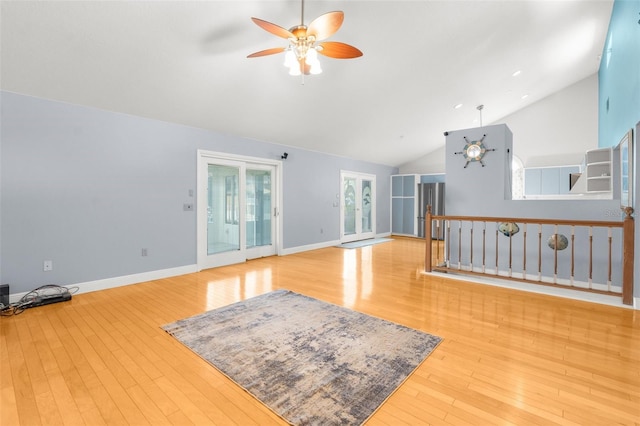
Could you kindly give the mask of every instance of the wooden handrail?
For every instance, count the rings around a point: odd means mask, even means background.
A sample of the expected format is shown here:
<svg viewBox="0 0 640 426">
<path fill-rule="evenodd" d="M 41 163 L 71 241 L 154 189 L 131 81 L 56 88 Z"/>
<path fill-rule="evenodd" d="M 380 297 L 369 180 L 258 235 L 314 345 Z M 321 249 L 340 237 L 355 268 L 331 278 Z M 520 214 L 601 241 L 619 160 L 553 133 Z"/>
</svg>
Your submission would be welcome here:
<svg viewBox="0 0 640 426">
<path fill-rule="evenodd" d="M 434 220 L 447 220 L 464 221 L 487 222 L 508 222 L 531 223 L 546 225 L 564 225 L 587 226 L 610 227 L 623 228 L 623 222 L 617 221 L 598 221 L 576 220 L 554 219 L 542 219 L 524 218 L 502 217 L 465 216 L 433 215 L 430 217 Z"/>
<path fill-rule="evenodd" d="M 547 225 L 554 225 L 557 233 L 557 227 L 561 225 L 572 226 L 572 244 L 573 242 L 573 227 L 609 228 L 608 237 L 608 251 L 609 267 L 607 275 L 609 291 L 593 291 L 610 294 L 611 275 L 612 249 L 611 228 L 620 228 L 622 232 L 622 303 L 628 305 L 633 305 L 634 267 L 634 249 L 635 227 L 632 208 L 628 207 L 624 209 L 625 216 L 623 221 L 600 221 L 553 219 L 543 219 L 504 217 L 432 215 L 431 205 L 427 205 L 425 223 L 425 238 L 426 242 L 425 259 L 425 272 L 432 272 L 434 268 L 432 256 L 432 221 L 437 220 L 448 224 L 452 221 L 467 222 L 520 223 L 524 225 L 525 254 L 526 252 L 526 224 Z M 483 272 L 473 271 L 473 263 L 471 259 L 471 270 L 461 270 L 458 258 L 458 269 L 449 265 L 437 265 L 435 269 L 440 270 L 458 271 L 475 275 L 490 275 L 497 278 L 506 278 L 498 275 L 498 271 L 494 274 L 485 274 L 484 269 L 484 236 L 483 238 Z M 590 234 L 589 251 L 589 283 L 592 276 L 592 237 Z M 524 278 L 515 280 L 547 285 L 551 283 L 540 281 L 534 281 Z M 511 238 L 509 244 L 509 278 L 511 278 Z M 555 254 L 554 275 L 557 275 L 557 248 L 555 248 Z M 571 279 L 573 280 L 574 271 L 573 258 L 573 243 L 572 245 Z M 541 255 L 538 254 L 538 271 L 541 270 Z M 449 224 L 447 225 L 446 240 L 450 240 Z M 449 259 L 448 249 L 451 243 L 448 243 L 445 258 L 448 263 Z M 496 269 L 498 258 L 498 247 L 496 242 Z M 523 266 L 523 274 L 526 269 L 526 257 Z M 473 237 L 473 224 L 470 233 Z M 542 245 L 539 240 L 538 251 Z M 577 287 L 567 287 L 569 288 L 584 289 Z M 461 248 L 460 240 L 457 245 Z M 539 232 L 538 239 L 542 236 Z M 473 257 L 473 248 L 471 254 Z"/>
</svg>

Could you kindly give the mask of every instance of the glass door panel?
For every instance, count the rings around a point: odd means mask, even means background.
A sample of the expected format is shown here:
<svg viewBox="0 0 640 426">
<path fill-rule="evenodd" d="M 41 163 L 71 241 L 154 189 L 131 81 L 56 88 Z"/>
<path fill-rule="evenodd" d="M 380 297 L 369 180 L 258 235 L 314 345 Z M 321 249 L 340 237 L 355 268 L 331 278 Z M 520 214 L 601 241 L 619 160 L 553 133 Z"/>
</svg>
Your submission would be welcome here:
<svg viewBox="0 0 640 426">
<path fill-rule="evenodd" d="M 246 229 L 246 237 L 247 259 L 261 257 L 275 254 L 275 248 L 272 241 L 275 231 L 275 222 L 272 195 L 273 167 L 263 167 L 255 168 L 249 164 L 246 174 L 246 188 L 245 192 L 246 206 L 246 213 L 245 217 Z"/>
<path fill-rule="evenodd" d="M 240 250 L 240 221 L 239 186 L 240 168 L 231 166 L 208 164 L 207 216 L 207 255 Z"/>
<path fill-rule="evenodd" d="M 351 177 L 345 177 L 343 180 L 343 195 L 344 217 L 344 228 L 343 235 L 352 235 L 356 233 L 356 179 Z"/>
<path fill-rule="evenodd" d="M 362 216 L 362 225 L 361 232 L 367 233 L 372 231 L 372 181 L 363 179 L 361 184 L 362 188 L 361 206 Z"/>
</svg>

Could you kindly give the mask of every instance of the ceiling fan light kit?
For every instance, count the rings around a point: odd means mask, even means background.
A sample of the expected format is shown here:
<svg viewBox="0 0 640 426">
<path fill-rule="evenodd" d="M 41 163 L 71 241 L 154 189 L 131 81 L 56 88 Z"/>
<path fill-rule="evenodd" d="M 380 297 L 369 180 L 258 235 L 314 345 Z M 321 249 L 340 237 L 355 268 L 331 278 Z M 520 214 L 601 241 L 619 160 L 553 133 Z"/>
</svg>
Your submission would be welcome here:
<svg viewBox="0 0 640 426">
<path fill-rule="evenodd" d="M 322 70 L 318 57 L 318 53 L 328 57 L 339 59 L 347 59 L 359 57 L 364 54 L 358 49 L 345 43 L 327 41 L 318 43 L 334 34 L 341 27 L 345 14 L 341 11 L 335 11 L 324 14 L 312 21 L 308 26 L 304 25 L 304 0 L 302 2 L 301 25 L 295 26 L 288 30 L 275 24 L 256 18 L 250 18 L 259 26 L 270 33 L 289 40 L 288 47 L 266 49 L 246 56 L 252 58 L 281 53 L 285 52 L 284 66 L 289 69 L 289 74 L 294 76 L 314 74 L 320 74 Z"/>
<path fill-rule="evenodd" d="M 322 71 L 320 63 L 318 59 L 316 48 L 302 45 L 291 45 L 285 49 L 285 60 L 283 65 L 289 69 L 289 74 L 295 76 L 301 75 L 304 69 L 304 74 L 311 74 L 313 75 L 320 74 Z"/>
</svg>

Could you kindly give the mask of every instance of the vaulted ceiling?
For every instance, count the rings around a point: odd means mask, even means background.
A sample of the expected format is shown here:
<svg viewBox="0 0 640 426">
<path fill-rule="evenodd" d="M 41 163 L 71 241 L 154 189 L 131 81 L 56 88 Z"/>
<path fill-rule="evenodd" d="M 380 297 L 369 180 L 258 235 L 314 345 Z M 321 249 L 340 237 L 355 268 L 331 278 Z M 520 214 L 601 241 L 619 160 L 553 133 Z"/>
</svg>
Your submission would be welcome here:
<svg viewBox="0 0 640 426">
<path fill-rule="evenodd" d="M 258 28 L 250 19 L 254 16 L 287 28 L 301 23 L 301 1 L 231 1 L 28 1 L 1 1 L 1 86 L 3 90 L 183 124 L 249 138 L 395 166 L 429 153 L 444 144 L 443 131 L 477 126 L 481 111 L 483 124 L 494 122 L 598 71 L 612 8 L 613 0 L 391 1 L 305 1 L 304 24 L 324 13 L 340 9 L 346 14 L 342 28 L 328 40 L 345 42 L 363 50 L 364 56 L 354 59 L 333 59 L 319 56 L 324 73 L 303 78 L 288 76 L 283 54 L 247 59 L 247 55 L 262 49 L 287 46 L 287 41 Z"/>
</svg>

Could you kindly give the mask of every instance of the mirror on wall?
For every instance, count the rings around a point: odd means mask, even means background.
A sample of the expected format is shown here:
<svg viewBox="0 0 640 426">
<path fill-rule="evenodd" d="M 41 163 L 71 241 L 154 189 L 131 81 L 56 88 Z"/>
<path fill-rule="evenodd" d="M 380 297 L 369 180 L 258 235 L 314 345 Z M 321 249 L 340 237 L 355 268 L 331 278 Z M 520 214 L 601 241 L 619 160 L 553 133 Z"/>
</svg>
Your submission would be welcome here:
<svg viewBox="0 0 640 426">
<path fill-rule="evenodd" d="M 618 147 L 620 166 L 620 191 L 621 207 L 633 207 L 633 193 L 632 189 L 633 181 L 632 170 L 633 172 L 633 131 L 631 128 L 621 140 Z"/>
</svg>

